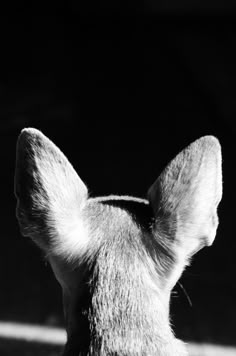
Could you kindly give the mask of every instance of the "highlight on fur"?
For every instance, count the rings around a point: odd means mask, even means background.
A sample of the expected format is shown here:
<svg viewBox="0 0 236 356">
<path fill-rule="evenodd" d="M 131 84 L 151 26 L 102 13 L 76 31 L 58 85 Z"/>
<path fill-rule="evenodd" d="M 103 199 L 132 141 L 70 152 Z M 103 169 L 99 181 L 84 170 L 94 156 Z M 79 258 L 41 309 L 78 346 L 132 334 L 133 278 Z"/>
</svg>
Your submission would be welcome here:
<svg viewBox="0 0 236 356">
<path fill-rule="evenodd" d="M 148 191 L 146 199 L 135 198 L 126 196 L 112 196 L 97 198 L 89 198 L 87 188 L 62 152 L 37 129 L 28 128 L 23 130 L 18 139 L 17 148 L 15 184 L 15 192 L 17 199 L 17 215 L 22 234 L 31 238 L 45 253 L 62 288 L 68 340 L 64 352 L 64 356 L 76 355 L 125 356 L 138 355 L 183 356 L 187 354 L 184 344 L 175 338 L 169 322 L 169 303 L 171 291 L 192 256 L 202 247 L 212 245 L 218 225 L 217 208 L 222 196 L 221 147 L 217 139 L 212 136 L 205 136 L 194 142 L 175 157 L 167 166 Z"/>
</svg>

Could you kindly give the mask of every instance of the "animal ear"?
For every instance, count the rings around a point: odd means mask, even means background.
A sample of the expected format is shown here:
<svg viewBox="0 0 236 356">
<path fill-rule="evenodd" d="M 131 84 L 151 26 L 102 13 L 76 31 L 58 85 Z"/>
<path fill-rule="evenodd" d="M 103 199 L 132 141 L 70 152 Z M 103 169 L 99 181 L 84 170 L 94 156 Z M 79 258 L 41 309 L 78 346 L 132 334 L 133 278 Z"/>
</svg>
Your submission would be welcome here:
<svg viewBox="0 0 236 356">
<path fill-rule="evenodd" d="M 60 255 L 60 254 L 69 256 L 74 248 L 76 250 L 86 243 L 86 235 L 83 226 L 81 216 L 81 211 L 87 199 L 87 188 L 61 151 L 46 137 L 39 131 L 35 129 L 29 128 L 23 130 L 18 138 L 16 154 L 15 187 L 15 192 L 17 199 L 17 216 L 22 234 L 30 237 L 48 254 Z"/>
<path fill-rule="evenodd" d="M 211 245 L 215 237 L 218 224 L 217 208 L 222 196 L 221 148 L 217 139 L 212 136 L 206 136 L 199 139 L 194 142 L 175 157 L 167 166 L 148 191 L 148 196 L 150 203 L 153 208 L 155 217 L 155 224 L 154 230 L 161 236 L 165 236 L 165 240 L 167 244 L 172 250 L 177 258 L 186 260 L 190 257 L 202 247 Z"/>
</svg>

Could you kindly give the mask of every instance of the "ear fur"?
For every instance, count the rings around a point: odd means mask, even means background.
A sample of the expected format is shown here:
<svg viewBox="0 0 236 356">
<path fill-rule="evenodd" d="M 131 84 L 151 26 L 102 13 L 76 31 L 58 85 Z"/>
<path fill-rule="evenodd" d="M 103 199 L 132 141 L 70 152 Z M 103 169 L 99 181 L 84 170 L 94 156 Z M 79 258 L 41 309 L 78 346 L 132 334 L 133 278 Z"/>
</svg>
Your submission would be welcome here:
<svg viewBox="0 0 236 356">
<path fill-rule="evenodd" d="M 84 243 L 85 233 L 80 217 L 80 213 L 87 198 L 87 189 L 86 187 L 64 155 L 52 142 L 39 131 L 31 128 L 27 128 L 22 131 L 18 139 L 16 152 L 15 191 L 17 199 L 17 214 L 22 234 L 31 237 L 46 253 L 62 254 L 64 253 L 69 254 L 74 247 Z"/>
<path fill-rule="evenodd" d="M 195 141 L 175 157 L 167 166 L 148 191 L 148 198 L 154 210 L 155 216 L 155 230 L 165 237 L 168 245 L 174 247 L 177 257 L 187 259 L 204 246 L 211 245 L 214 240 L 218 223 L 217 212 L 217 208 L 222 196 L 221 148 L 217 139 L 212 136 L 205 136 Z"/>
</svg>

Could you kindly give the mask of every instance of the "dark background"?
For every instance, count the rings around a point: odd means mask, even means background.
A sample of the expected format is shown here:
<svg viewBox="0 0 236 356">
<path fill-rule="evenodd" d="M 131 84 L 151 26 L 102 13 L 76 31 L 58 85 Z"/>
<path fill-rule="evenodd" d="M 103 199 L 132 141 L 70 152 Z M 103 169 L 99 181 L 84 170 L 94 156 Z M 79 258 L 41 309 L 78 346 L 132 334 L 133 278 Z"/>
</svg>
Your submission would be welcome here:
<svg viewBox="0 0 236 356">
<path fill-rule="evenodd" d="M 91 195 L 124 194 L 145 197 L 146 191 L 167 163 L 186 145 L 203 135 L 212 134 L 218 137 L 222 145 L 223 156 L 224 196 L 219 209 L 220 224 L 214 245 L 198 253 L 191 266 L 185 272 L 181 282 L 192 302 L 192 307 L 181 287 L 176 285 L 172 301 L 172 320 L 177 336 L 189 340 L 236 345 L 235 324 L 236 317 L 235 202 L 236 126 L 235 122 L 236 104 L 236 40 L 235 11 L 233 2 L 190 1 L 146 2 L 112 2 L 104 0 L 101 4 L 93 1 L 82 4 L 68 2 L 66 7 L 62 2 L 42 4 L 41 8 L 35 6 L 10 9 L 7 15 L 1 15 L 0 55 L 0 97 L 1 227 L 0 272 L 1 289 L 0 298 L 0 319 L 50 325 L 63 325 L 60 289 L 37 248 L 29 241 L 20 236 L 15 216 L 15 200 L 13 190 L 16 139 L 21 129 L 29 126 L 39 128 L 56 143 L 67 156 L 89 188 Z"/>
</svg>

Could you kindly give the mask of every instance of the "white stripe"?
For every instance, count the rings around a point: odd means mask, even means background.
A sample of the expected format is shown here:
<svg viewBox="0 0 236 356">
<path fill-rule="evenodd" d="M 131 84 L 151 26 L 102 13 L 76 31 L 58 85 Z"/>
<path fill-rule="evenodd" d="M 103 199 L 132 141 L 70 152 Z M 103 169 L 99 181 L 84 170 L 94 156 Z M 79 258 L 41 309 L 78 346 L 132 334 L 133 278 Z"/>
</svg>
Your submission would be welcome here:
<svg viewBox="0 0 236 356">
<path fill-rule="evenodd" d="M 189 355 L 192 356 L 235 356 L 236 354 L 236 348 L 234 347 L 216 345 L 203 343 L 189 343 L 188 347 Z"/>
<path fill-rule="evenodd" d="M 60 328 L 48 327 L 28 324 L 24 324 L 11 322 L 0 322 L 0 338 L 12 339 L 30 342 L 35 342 L 45 344 L 57 345 L 60 346 L 65 344 L 66 340 L 66 333 L 64 329 Z M 226 346 L 222 346 L 202 343 L 203 344 L 191 343 L 187 345 L 190 356 L 236 356 L 236 348 Z"/>
<path fill-rule="evenodd" d="M 56 328 L 26 324 L 17 323 L 9 322 L 0 322 L 0 338 L 3 338 L 19 340 L 31 342 L 35 342 L 48 344 L 59 345 L 64 345 L 66 341 L 66 334 L 64 330 L 60 328 Z"/>
</svg>

